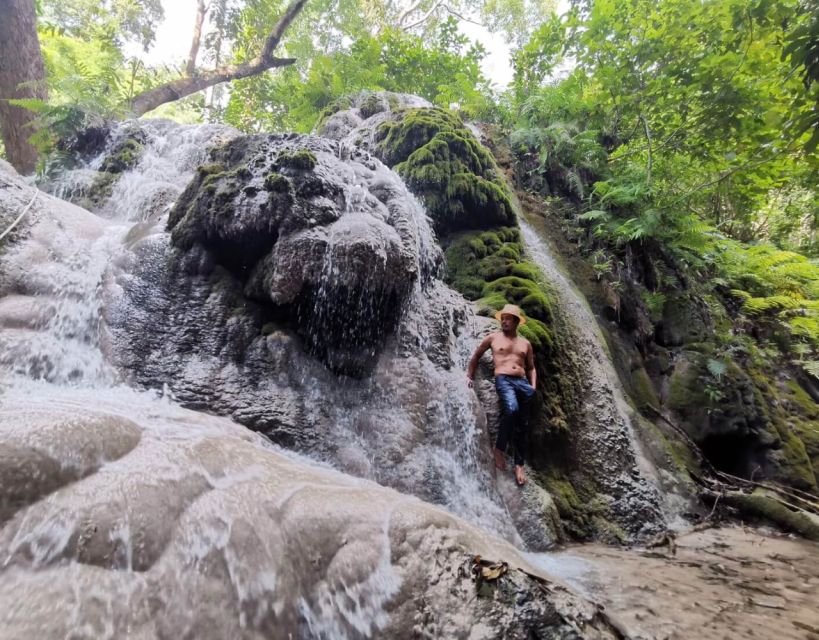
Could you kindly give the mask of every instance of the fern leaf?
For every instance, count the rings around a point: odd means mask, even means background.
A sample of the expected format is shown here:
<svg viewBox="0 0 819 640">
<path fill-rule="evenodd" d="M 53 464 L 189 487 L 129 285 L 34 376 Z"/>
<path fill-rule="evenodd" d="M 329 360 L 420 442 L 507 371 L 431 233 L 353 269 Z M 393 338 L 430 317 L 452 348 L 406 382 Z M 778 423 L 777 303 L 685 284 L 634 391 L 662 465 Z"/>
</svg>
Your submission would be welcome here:
<svg viewBox="0 0 819 640">
<path fill-rule="evenodd" d="M 718 380 L 725 374 L 727 370 L 727 366 L 725 362 L 711 358 L 709 358 L 706 365 L 708 370 L 710 374 Z"/>
<path fill-rule="evenodd" d="M 591 210 L 579 215 L 577 219 L 584 221 L 608 221 L 610 218 L 610 213 L 607 211 L 597 209 L 599 210 Z"/>
<path fill-rule="evenodd" d="M 818 379 L 819 379 L 819 361 L 808 361 L 802 363 L 802 368 L 809 374 Z"/>
</svg>

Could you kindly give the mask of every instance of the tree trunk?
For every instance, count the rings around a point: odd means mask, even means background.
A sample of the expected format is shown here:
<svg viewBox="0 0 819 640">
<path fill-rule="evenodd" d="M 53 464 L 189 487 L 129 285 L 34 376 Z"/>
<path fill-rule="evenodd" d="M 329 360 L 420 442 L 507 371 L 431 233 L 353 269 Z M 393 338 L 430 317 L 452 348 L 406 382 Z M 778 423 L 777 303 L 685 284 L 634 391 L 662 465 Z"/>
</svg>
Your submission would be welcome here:
<svg viewBox="0 0 819 640">
<path fill-rule="evenodd" d="M 8 104 L 7 99 L 46 99 L 45 73 L 36 30 L 36 20 L 33 0 L 0 0 L 0 131 L 8 160 L 20 173 L 31 173 L 35 169 L 38 153 L 27 140 L 34 132 L 30 125 L 35 116 L 31 111 Z"/>
<path fill-rule="evenodd" d="M 138 117 L 165 103 L 174 101 L 220 83 L 253 76 L 272 68 L 293 64 L 296 60 L 292 58 L 278 58 L 273 56 L 273 52 L 287 29 L 306 4 L 308 0 L 293 0 L 268 36 L 259 55 L 249 61 L 235 65 L 228 65 L 205 71 L 196 71 L 191 75 L 187 75 L 136 96 L 131 103 L 131 111 Z"/>
<path fill-rule="evenodd" d="M 204 0 L 198 0 L 197 7 L 197 12 L 195 20 L 193 37 L 189 55 L 186 67 L 186 74 L 190 76 L 194 74 L 199 50 L 201 41 L 202 29 L 209 6 L 206 6 Z"/>
</svg>

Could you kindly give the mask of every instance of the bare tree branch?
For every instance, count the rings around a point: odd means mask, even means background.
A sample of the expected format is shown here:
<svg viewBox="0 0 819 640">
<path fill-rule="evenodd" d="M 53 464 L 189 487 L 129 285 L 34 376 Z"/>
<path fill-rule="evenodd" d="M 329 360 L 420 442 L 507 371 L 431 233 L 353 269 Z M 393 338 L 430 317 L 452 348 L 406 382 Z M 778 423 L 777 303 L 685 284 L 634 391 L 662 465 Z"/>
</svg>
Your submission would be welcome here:
<svg viewBox="0 0 819 640">
<path fill-rule="evenodd" d="M 407 26 L 401 27 L 402 31 L 406 32 L 424 23 L 439 9 L 444 2 L 440 1 L 435 4 L 432 7 L 424 16 L 414 23 Z"/>
<path fill-rule="evenodd" d="M 204 71 L 194 71 L 194 75 L 187 75 L 137 95 L 131 103 L 131 111 L 138 117 L 165 103 L 174 101 L 220 83 L 253 76 L 272 68 L 286 66 L 296 63 L 296 58 L 277 58 L 272 55 L 287 29 L 305 6 L 308 0 L 293 0 L 268 36 L 259 55 L 243 64 L 227 65 Z"/>
<path fill-rule="evenodd" d="M 435 13 L 438 9 L 442 9 L 451 15 L 462 21 L 471 23 L 480 26 L 486 26 L 482 23 L 468 18 L 454 9 L 449 5 L 440 0 L 425 14 L 418 21 L 406 26 L 401 26 L 404 20 L 413 12 L 417 11 L 420 3 L 417 3 L 404 12 L 399 19 L 398 24 L 400 29 L 406 33 L 428 21 Z"/>
<path fill-rule="evenodd" d="M 403 29 L 403 24 L 406 19 L 413 13 L 419 9 L 421 4 L 423 0 L 418 0 L 410 6 L 406 11 L 402 12 L 397 21 L 397 26 Z"/>
</svg>

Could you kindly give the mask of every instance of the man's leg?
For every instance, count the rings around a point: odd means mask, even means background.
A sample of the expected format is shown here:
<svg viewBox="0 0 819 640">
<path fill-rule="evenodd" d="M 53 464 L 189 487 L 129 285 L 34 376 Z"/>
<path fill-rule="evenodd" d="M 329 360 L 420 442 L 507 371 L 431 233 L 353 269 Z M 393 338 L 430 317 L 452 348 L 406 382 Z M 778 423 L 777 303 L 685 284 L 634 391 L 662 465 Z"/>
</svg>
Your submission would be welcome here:
<svg viewBox="0 0 819 640">
<path fill-rule="evenodd" d="M 494 454 L 495 463 L 498 468 L 505 470 L 506 466 L 504 455 L 510 439 L 513 435 L 516 417 L 519 412 L 518 402 L 514 387 L 507 376 L 499 375 L 496 379 L 496 390 L 498 395 L 501 412 L 498 434 L 495 445 Z"/>
<path fill-rule="evenodd" d="M 523 466 L 525 461 L 525 456 L 528 450 L 529 422 L 529 413 L 530 403 L 535 391 L 526 379 L 515 380 L 514 387 L 519 410 L 514 421 L 512 438 L 515 451 L 514 457 L 516 481 L 521 485 L 526 482 Z"/>
</svg>

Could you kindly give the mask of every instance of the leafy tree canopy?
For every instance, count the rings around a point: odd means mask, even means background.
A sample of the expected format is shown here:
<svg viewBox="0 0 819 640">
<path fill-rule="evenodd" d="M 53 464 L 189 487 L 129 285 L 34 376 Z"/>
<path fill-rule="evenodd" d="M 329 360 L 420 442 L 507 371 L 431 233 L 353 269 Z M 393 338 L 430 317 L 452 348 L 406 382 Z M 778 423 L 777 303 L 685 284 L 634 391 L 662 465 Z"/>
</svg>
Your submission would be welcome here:
<svg viewBox="0 0 819 640">
<path fill-rule="evenodd" d="M 88 40 L 104 36 L 117 44 L 121 44 L 125 41 L 134 41 L 147 51 L 154 41 L 157 26 L 162 20 L 164 16 L 161 0 L 38 0 L 42 26 L 51 26 L 63 33 L 81 39 Z"/>
</svg>

